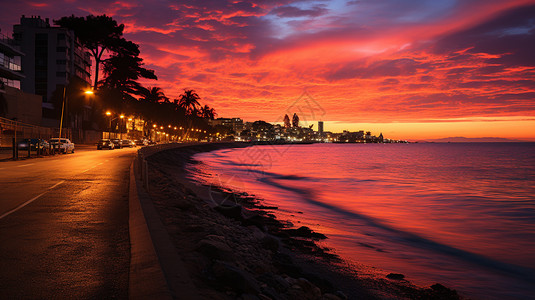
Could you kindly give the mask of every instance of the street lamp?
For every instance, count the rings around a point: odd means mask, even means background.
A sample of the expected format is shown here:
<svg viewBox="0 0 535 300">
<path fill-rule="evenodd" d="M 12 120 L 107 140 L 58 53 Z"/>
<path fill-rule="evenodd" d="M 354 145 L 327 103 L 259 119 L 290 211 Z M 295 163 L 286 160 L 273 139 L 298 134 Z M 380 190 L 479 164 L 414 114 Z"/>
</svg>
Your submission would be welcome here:
<svg viewBox="0 0 535 300">
<path fill-rule="evenodd" d="M 122 128 L 123 127 L 119 126 L 120 134 L 120 138 L 122 141 Z M 124 117 L 126 117 L 122 114 L 118 117 L 122 120 L 124 120 Z"/>
<path fill-rule="evenodd" d="M 112 121 L 120 118 L 121 119 L 125 118 L 124 117 L 124 115 L 122 114 L 117 117 L 112 119 L 111 117 L 112 113 L 109 111 L 107 111 L 106 114 L 109 118 L 110 117 L 109 123 L 109 127 L 108 138 L 111 139 L 111 127 Z M 122 138 L 122 131 L 121 133 L 121 140 Z"/>
</svg>

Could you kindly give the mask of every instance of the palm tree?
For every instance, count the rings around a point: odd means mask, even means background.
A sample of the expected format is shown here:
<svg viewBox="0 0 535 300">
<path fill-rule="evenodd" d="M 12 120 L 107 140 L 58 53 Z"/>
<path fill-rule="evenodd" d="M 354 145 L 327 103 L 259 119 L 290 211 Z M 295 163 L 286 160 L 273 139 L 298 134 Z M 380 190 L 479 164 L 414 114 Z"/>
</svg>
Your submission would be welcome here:
<svg viewBox="0 0 535 300">
<path fill-rule="evenodd" d="M 185 89 L 183 94 L 179 96 L 178 102 L 178 106 L 186 110 L 186 112 L 190 115 L 197 112 L 197 107 L 201 105 L 200 104 L 198 100 L 200 100 L 200 98 L 198 94 L 193 90 L 189 90 Z"/>
<path fill-rule="evenodd" d="M 200 116 L 205 119 L 208 119 L 213 120 L 217 114 L 214 108 L 211 108 L 207 105 L 203 106 L 205 107 L 201 107 L 200 112 Z"/>
<path fill-rule="evenodd" d="M 152 103 L 157 103 L 159 102 L 168 100 L 164 93 L 160 87 L 148 87 L 150 88 L 144 90 L 143 93 L 141 100 L 143 100 Z"/>
<path fill-rule="evenodd" d="M 142 96 L 139 103 L 141 115 L 143 115 L 145 120 L 144 125 L 144 135 L 147 136 L 150 134 L 151 125 L 160 118 L 162 111 L 162 104 L 169 100 L 165 95 L 161 88 L 157 87 L 150 87 L 148 88 L 143 88 L 142 92 Z"/>
</svg>

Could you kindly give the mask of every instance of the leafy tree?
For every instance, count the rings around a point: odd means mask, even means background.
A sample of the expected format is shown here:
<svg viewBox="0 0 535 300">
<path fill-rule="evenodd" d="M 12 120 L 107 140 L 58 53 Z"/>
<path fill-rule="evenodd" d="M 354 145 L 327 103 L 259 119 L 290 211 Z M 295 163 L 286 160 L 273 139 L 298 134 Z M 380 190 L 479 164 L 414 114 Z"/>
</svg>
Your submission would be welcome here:
<svg viewBox="0 0 535 300">
<path fill-rule="evenodd" d="M 139 50 L 134 47 L 122 38 L 124 28 L 123 24 L 118 25 L 117 22 L 110 17 L 105 15 L 96 16 L 92 15 L 85 17 L 76 17 L 73 15 L 53 21 L 56 25 L 73 30 L 80 41 L 91 53 L 95 61 L 95 74 L 94 87 L 96 88 L 99 81 L 99 66 L 102 60 L 102 57 L 105 52 L 111 52 L 116 54 L 122 52 L 132 54 L 139 54 Z"/>
<path fill-rule="evenodd" d="M 148 70 L 143 67 L 142 59 L 140 57 L 126 54 L 117 54 L 103 61 L 104 68 L 103 68 L 106 78 L 101 82 L 106 86 L 117 89 L 123 93 L 125 98 L 129 98 L 133 95 L 143 95 L 145 89 L 136 81 L 142 78 L 151 79 L 158 79 L 153 70 Z"/>
</svg>

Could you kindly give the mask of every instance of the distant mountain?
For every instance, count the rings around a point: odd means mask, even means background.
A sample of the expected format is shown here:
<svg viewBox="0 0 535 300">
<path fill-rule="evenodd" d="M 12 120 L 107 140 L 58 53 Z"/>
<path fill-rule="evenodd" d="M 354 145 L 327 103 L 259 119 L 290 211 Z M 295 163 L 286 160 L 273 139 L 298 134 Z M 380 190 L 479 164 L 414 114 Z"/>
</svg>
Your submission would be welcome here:
<svg viewBox="0 0 535 300">
<path fill-rule="evenodd" d="M 470 138 L 462 137 L 447 137 L 449 138 L 433 139 L 428 139 L 420 142 L 431 142 L 444 143 L 449 142 L 458 143 L 479 142 L 525 142 L 527 141 L 495 137 Z"/>
</svg>

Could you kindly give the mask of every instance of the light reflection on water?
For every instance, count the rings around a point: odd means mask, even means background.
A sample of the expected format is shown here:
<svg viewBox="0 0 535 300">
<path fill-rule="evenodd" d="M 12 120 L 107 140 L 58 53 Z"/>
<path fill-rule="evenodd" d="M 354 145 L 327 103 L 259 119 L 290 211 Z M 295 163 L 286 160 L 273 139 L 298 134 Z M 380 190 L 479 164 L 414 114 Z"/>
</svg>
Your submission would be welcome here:
<svg viewBox="0 0 535 300">
<path fill-rule="evenodd" d="M 333 144 L 258 146 L 238 149 L 229 149 L 195 155 L 203 164 L 189 167 L 201 169 L 203 175 L 197 175 L 197 179 L 208 183 L 221 184 L 253 194 L 280 208 L 276 213 L 283 219 L 289 219 L 297 225 L 305 225 L 328 235 L 327 246 L 332 247 L 345 259 L 405 274 L 409 279 L 422 284 L 443 283 L 473 296 L 499 299 L 504 297 L 523 299 L 535 296 L 535 191 L 535 143 L 470 144 L 367 144 Z"/>
</svg>

